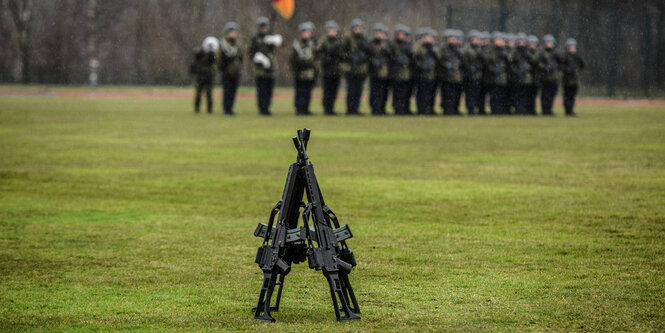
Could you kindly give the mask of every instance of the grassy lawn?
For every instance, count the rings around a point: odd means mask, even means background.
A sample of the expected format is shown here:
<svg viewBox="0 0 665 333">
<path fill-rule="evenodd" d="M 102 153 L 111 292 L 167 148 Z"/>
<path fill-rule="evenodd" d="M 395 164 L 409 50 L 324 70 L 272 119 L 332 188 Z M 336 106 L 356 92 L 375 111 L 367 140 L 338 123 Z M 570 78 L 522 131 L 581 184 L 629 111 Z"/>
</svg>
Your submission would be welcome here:
<svg viewBox="0 0 665 333">
<path fill-rule="evenodd" d="M 560 117 L 508 118 L 293 117 L 292 99 L 277 99 L 273 118 L 258 117 L 253 99 L 238 100 L 238 116 L 230 118 L 218 114 L 193 116 L 189 99 L 0 97 L 0 331 L 28 330 L 73 331 L 132 329 L 164 330 L 387 331 L 461 330 L 514 331 L 530 330 L 583 331 L 665 331 L 665 108 L 580 107 L 576 119 Z M 301 126 L 313 129 L 308 151 L 327 202 L 356 235 L 348 242 L 359 263 L 350 276 L 363 312 L 361 322 L 336 323 L 325 278 L 300 263 L 287 278 L 277 324 L 254 322 L 250 310 L 257 300 L 263 274 L 253 260 L 260 241 L 251 235 L 258 222 L 267 220 L 270 209 L 280 198 L 288 166 L 297 157 L 290 138 Z M 322 113 L 317 100 L 313 112 Z"/>
</svg>

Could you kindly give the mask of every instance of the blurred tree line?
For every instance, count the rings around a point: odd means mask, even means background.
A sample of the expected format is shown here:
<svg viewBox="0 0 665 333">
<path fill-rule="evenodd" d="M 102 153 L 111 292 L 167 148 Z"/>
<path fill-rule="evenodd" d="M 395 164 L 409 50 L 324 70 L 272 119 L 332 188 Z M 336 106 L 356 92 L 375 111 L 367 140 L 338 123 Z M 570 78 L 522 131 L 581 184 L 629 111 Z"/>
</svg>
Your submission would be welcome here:
<svg viewBox="0 0 665 333">
<path fill-rule="evenodd" d="M 88 80 L 90 59 L 99 59 L 100 84 L 154 84 L 179 85 L 191 83 L 187 70 L 193 50 L 208 35 L 220 36 L 224 23 L 233 19 L 242 26 L 241 40 L 246 42 L 255 31 L 255 19 L 259 16 L 270 16 L 272 9 L 270 0 L 105 0 L 0 0 L 2 8 L 0 19 L 0 83 L 85 84 Z M 568 37 L 577 37 L 581 52 L 589 65 L 582 77 L 587 92 L 613 95 L 618 92 L 644 95 L 661 94 L 665 88 L 665 0 L 628 1 L 608 0 L 573 1 L 569 0 L 534 1 L 522 0 L 470 0 L 462 2 L 443 0 L 345 0 L 325 1 L 297 0 L 294 17 L 288 21 L 277 18 L 274 27 L 275 32 L 283 34 L 287 42 L 278 55 L 281 63 L 278 83 L 289 84 L 291 80 L 287 63 L 290 41 L 295 35 L 297 24 L 308 19 L 320 26 L 328 19 L 337 20 L 345 29 L 352 18 L 361 17 L 369 25 L 379 21 L 391 26 L 399 22 L 415 27 L 428 25 L 440 30 L 449 27 L 462 29 L 501 30 L 512 32 L 522 31 L 540 36 L 550 32 L 562 42 Z M 244 84 L 251 84 L 251 68 L 246 60 Z"/>
</svg>

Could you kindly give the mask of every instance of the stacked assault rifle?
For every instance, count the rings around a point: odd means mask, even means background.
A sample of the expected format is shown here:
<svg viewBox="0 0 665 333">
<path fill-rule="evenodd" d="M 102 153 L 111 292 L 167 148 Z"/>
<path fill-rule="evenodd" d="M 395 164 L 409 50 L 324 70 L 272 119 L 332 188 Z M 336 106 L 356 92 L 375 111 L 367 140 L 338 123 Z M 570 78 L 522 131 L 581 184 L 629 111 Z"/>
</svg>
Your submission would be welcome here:
<svg viewBox="0 0 665 333">
<path fill-rule="evenodd" d="M 356 264 L 354 253 L 346 246 L 346 240 L 353 237 L 348 225 L 340 226 L 337 217 L 325 203 L 314 172 L 313 166 L 308 160 L 306 150 L 310 134 L 310 129 L 297 130 L 298 136 L 292 138 L 298 153 L 297 162 L 290 165 L 282 198 L 271 211 L 268 224 L 259 223 L 253 235 L 263 238 L 263 245 L 259 247 L 255 261 L 265 274 L 257 306 L 252 310 L 255 314 L 254 319 L 270 322 L 276 321 L 269 312 L 278 311 L 285 277 L 290 271 L 292 263 L 300 263 L 307 260 L 310 268 L 323 272 L 329 284 L 336 317 L 338 321 L 359 320 L 360 311 L 348 275 Z M 270 305 L 275 286 L 279 286 L 274 306 Z M 302 216 L 303 226 L 298 226 L 299 216 Z M 307 203 L 302 198 L 306 193 Z M 277 222 L 273 223 L 277 215 Z"/>
</svg>

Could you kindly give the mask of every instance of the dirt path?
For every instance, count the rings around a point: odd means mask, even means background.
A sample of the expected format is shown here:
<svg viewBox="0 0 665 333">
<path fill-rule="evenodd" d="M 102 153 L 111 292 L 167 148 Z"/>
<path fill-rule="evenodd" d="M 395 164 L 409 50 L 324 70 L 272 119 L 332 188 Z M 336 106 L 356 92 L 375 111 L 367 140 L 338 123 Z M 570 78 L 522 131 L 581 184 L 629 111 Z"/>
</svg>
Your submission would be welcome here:
<svg viewBox="0 0 665 333">
<path fill-rule="evenodd" d="M 193 98 L 193 92 L 183 90 L 179 91 L 122 90 L 109 90 L 99 89 L 94 91 L 84 88 L 69 88 L 61 90 L 18 88 L 0 88 L 0 97 L 11 96 L 57 97 L 94 98 Z M 590 98 L 578 98 L 578 104 L 585 105 L 616 106 L 634 107 L 655 106 L 665 106 L 665 100 L 631 99 L 620 99 L 598 98 L 588 97 Z M 244 92 L 238 94 L 237 98 L 244 99 L 254 99 L 256 94 Z M 293 95 L 290 93 L 275 93 L 274 99 L 290 99 Z M 313 98 L 320 98 L 320 94 L 315 93 Z M 343 99 L 344 95 L 341 93 L 339 99 Z M 558 103 L 561 103 L 560 98 Z"/>
</svg>

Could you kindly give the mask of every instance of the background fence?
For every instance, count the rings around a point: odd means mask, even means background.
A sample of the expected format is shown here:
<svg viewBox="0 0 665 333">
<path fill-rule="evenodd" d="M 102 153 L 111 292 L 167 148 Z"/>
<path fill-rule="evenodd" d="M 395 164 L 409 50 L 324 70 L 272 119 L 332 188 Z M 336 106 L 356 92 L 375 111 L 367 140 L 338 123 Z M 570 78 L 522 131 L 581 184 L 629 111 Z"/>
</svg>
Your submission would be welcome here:
<svg viewBox="0 0 665 333">
<path fill-rule="evenodd" d="M 244 46 L 255 31 L 255 17 L 272 13 L 270 1 L 204 0 L 1 0 L 0 31 L 0 83 L 87 84 L 90 58 L 97 58 L 100 64 L 99 75 L 101 84 L 189 84 L 191 80 L 187 72 L 193 49 L 207 35 L 221 35 L 222 26 L 229 20 L 237 21 L 242 27 L 241 40 Z M 582 76 L 584 94 L 591 95 L 663 96 L 665 89 L 665 0 L 637 1 L 600 0 L 584 1 L 553 0 L 549 1 L 504 0 L 494 1 L 469 0 L 464 2 L 435 0 L 339 0 L 329 1 L 297 0 L 295 16 L 289 21 L 278 19 L 275 24 L 275 31 L 284 35 L 287 42 L 294 37 L 297 24 L 309 19 L 321 27 L 326 20 L 336 19 L 345 29 L 352 18 L 360 17 L 370 24 L 381 21 L 391 26 L 399 22 L 415 27 L 428 25 L 440 30 L 450 26 L 461 29 L 500 30 L 514 32 L 522 31 L 540 36 L 550 32 L 562 42 L 570 36 L 577 37 L 580 51 L 589 66 Z M 278 82 L 285 85 L 291 82 L 287 61 L 290 50 L 285 46 L 278 53 L 280 68 Z M 247 61 L 243 83 L 251 83 L 251 68 Z"/>
</svg>

